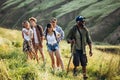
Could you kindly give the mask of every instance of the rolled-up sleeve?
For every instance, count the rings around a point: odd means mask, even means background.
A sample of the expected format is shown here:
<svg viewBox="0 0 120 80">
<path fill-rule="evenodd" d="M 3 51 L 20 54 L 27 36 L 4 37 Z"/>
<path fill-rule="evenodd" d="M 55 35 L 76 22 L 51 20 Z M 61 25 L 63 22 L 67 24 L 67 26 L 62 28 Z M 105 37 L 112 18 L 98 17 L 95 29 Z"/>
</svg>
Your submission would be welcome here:
<svg viewBox="0 0 120 80">
<path fill-rule="evenodd" d="M 93 43 L 92 42 L 89 31 L 87 31 L 86 38 L 87 43 L 89 44 Z"/>
<path fill-rule="evenodd" d="M 59 37 L 58 40 L 59 41 L 60 41 L 64 39 L 64 32 L 60 26 L 58 26 L 56 27 L 56 31 L 58 31 L 61 35 L 60 39 Z"/>
<path fill-rule="evenodd" d="M 64 32 L 61 27 L 58 28 L 60 28 L 61 40 L 64 39 Z"/>
<path fill-rule="evenodd" d="M 72 40 L 74 36 L 73 33 L 74 35 L 73 30 L 72 28 L 71 28 L 68 33 L 66 37 L 67 42 L 69 43 L 69 40 Z"/>
</svg>

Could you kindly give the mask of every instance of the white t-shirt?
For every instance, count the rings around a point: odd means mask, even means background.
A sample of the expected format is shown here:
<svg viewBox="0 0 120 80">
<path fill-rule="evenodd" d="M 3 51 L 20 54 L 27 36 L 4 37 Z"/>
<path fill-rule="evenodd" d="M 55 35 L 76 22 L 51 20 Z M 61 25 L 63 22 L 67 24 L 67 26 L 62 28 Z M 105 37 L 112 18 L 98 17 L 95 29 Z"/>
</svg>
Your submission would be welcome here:
<svg viewBox="0 0 120 80">
<path fill-rule="evenodd" d="M 37 35 L 36 28 L 33 28 L 33 33 L 34 31 L 33 35 L 34 33 L 34 39 L 35 43 L 39 43 Z"/>
<path fill-rule="evenodd" d="M 30 28 L 29 30 L 25 28 L 23 28 L 22 30 L 24 38 L 24 39 L 28 41 L 32 39 L 31 38 L 33 34 L 33 30 Z M 27 32 L 28 34 L 29 35 L 26 34 Z"/>
<path fill-rule="evenodd" d="M 47 34 L 46 39 L 47 37 L 47 43 L 52 45 L 56 43 L 57 43 L 57 41 L 54 33 L 51 35 Z M 59 34 L 56 30 L 55 32 L 57 36 Z"/>
</svg>

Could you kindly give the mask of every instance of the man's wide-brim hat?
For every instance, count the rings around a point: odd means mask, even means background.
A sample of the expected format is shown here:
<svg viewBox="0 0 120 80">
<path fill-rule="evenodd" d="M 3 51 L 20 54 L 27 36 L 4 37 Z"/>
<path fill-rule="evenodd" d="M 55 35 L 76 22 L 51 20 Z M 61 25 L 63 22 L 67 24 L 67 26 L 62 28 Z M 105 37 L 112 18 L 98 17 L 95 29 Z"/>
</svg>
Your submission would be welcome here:
<svg viewBox="0 0 120 80">
<path fill-rule="evenodd" d="M 37 19 L 33 17 L 31 17 L 30 16 L 29 21 L 32 20 L 36 22 L 37 22 Z"/>
</svg>

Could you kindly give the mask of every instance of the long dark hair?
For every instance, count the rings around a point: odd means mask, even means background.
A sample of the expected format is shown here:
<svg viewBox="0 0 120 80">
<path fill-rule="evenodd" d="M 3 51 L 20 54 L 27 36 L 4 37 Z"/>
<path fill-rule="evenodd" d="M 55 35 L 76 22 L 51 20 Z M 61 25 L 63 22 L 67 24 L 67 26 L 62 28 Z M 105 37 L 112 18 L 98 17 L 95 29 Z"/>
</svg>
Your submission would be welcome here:
<svg viewBox="0 0 120 80">
<path fill-rule="evenodd" d="M 51 28 L 52 26 L 51 22 L 50 24 L 49 22 L 47 25 L 45 36 L 46 37 L 48 32 L 48 28 Z"/>
</svg>

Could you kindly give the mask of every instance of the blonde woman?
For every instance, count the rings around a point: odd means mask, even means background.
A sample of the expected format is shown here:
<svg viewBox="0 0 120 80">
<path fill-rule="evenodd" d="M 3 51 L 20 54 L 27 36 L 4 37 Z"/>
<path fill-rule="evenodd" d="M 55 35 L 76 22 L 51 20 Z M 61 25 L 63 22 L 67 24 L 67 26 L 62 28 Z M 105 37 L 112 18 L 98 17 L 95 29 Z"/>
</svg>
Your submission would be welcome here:
<svg viewBox="0 0 120 80">
<path fill-rule="evenodd" d="M 27 55 L 27 59 L 30 59 L 28 58 L 33 59 L 33 56 L 35 56 L 35 57 L 37 61 L 38 62 L 39 62 L 38 57 L 38 56 L 34 51 L 32 43 L 33 33 L 33 31 L 30 27 L 30 25 L 28 21 L 25 21 L 22 23 L 23 27 L 22 32 L 22 36 L 24 40 L 23 45 L 23 53 L 24 51 Z"/>
</svg>

